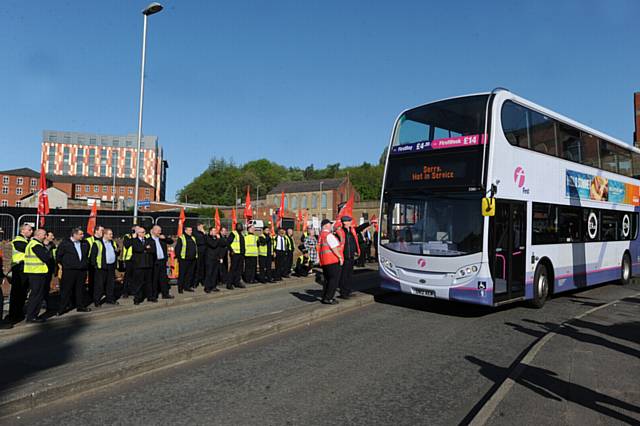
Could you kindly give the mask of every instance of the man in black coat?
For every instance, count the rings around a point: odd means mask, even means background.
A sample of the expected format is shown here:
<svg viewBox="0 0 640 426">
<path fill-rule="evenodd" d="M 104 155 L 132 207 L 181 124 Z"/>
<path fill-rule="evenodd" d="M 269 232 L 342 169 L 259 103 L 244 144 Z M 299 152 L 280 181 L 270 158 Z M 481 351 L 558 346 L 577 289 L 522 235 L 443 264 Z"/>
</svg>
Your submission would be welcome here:
<svg viewBox="0 0 640 426">
<path fill-rule="evenodd" d="M 133 277 L 134 287 L 132 292 L 134 296 L 134 304 L 139 305 L 145 298 L 150 302 L 156 303 L 158 301 L 153 299 L 153 294 L 151 286 L 153 260 L 152 257 L 153 254 L 152 241 L 146 238 L 144 227 L 136 227 L 136 237 L 127 241 L 132 250 L 132 261 L 134 268 L 134 272 Z"/>
<path fill-rule="evenodd" d="M 172 299 L 175 297 L 170 294 L 169 283 L 167 272 L 168 251 L 167 246 L 169 244 L 173 244 L 173 239 L 163 236 L 161 227 L 156 225 L 151 228 L 150 234 L 152 253 L 153 264 L 151 281 L 152 295 L 153 300 L 157 300 L 159 294 L 162 294 L 162 299 Z"/>
<path fill-rule="evenodd" d="M 56 255 L 57 263 L 61 265 L 62 273 L 60 288 L 61 296 L 58 316 L 67 312 L 72 293 L 75 297 L 76 308 L 78 312 L 88 312 L 91 310 L 86 307 L 86 295 L 85 286 L 89 261 L 89 245 L 84 239 L 84 234 L 81 228 L 74 228 L 70 238 L 64 239 L 60 242 Z"/>
<path fill-rule="evenodd" d="M 196 241 L 198 255 L 196 261 L 195 273 L 194 288 L 201 284 L 204 286 L 206 262 L 206 254 L 207 248 L 206 239 L 207 235 L 206 235 L 204 226 L 202 223 L 198 223 L 196 228 L 193 232 L 193 236 Z"/>
<path fill-rule="evenodd" d="M 219 248 L 219 255 L 222 261 L 219 270 L 219 284 L 226 284 L 228 277 L 228 264 L 229 266 L 228 257 L 228 230 L 225 226 L 220 229 L 219 242 L 218 244 Z"/>
<path fill-rule="evenodd" d="M 92 265 L 94 270 L 94 285 L 93 294 L 89 294 L 93 299 L 95 307 L 99 307 L 102 303 L 102 296 L 105 295 L 105 303 L 112 305 L 119 304 L 115 299 L 115 274 L 117 266 L 117 259 L 119 252 L 117 245 L 113 240 L 113 231 L 108 228 L 103 229 L 102 238 L 95 238 L 90 253 L 90 265 Z"/>
<path fill-rule="evenodd" d="M 28 224 L 23 224 L 20 228 L 20 234 L 13 239 L 11 243 L 12 247 L 11 274 L 11 285 L 9 301 L 9 314 L 7 319 L 13 322 L 20 322 L 24 317 L 24 311 L 28 288 L 28 283 L 24 274 L 24 254 L 28 243 L 33 233 L 33 228 Z M 22 260 L 18 259 L 22 256 Z"/>
<path fill-rule="evenodd" d="M 43 245 L 46 235 L 45 229 L 37 229 L 33 237 L 27 246 L 25 254 L 25 263 L 24 272 L 29 284 L 30 289 L 29 298 L 26 308 L 26 322 L 31 323 L 37 323 L 44 322 L 45 318 L 39 316 L 44 295 L 45 289 L 48 291 L 48 285 L 46 281 L 50 256 L 49 252 Z"/>
<path fill-rule="evenodd" d="M 206 294 L 207 293 L 220 291 L 217 287 L 218 284 L 219 270 L 222 264 L 221 254 L 226 252 L 226 248 L 221 246 L 221 240 L 216 228 L 213 227 L 209 230 L 209 234 L 206 238 L 207 249 L 205 255 L 205 280 L 204 285 Z"/>
</svg>

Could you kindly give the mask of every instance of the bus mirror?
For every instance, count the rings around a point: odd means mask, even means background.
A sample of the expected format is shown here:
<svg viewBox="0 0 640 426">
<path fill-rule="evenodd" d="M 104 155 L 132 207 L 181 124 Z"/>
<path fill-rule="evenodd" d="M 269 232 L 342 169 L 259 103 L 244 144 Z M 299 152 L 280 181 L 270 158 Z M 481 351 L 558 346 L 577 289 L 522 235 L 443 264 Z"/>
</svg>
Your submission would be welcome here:
<svg viewBox="0 0 640 426">
<path fill-rule="evenodd" d="M 484 197 L 486 198 L 482 198 L 482 216 L 488 216 L 490 217 L 495 216 L 495 198 L 490 198 Z"/>
</svg>

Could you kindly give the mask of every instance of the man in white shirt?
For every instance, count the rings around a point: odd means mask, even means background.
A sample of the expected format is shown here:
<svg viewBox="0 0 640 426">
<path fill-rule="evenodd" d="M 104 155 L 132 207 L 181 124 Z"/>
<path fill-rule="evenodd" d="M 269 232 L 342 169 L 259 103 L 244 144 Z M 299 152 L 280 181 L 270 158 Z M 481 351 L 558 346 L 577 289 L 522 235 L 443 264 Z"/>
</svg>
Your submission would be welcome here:
<svg viewBox="0 0 640 426">
<path fill-rule="evenodd" d="M 277 237 L 276 235 L 275 256 L 275 262 L 274 281 L 282 281 L 282 278 L 286 271 L 287 255 L 287 245 L 285 231 L 283 228 L 279 228 Z"/>
</svg>

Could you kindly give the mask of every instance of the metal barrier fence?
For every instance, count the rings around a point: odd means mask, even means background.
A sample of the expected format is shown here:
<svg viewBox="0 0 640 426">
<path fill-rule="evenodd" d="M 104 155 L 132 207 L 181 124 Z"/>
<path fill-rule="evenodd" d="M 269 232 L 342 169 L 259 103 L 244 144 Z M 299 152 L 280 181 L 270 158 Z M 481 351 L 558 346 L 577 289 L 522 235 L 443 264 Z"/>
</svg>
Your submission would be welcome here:
<svg viewBox="0 0 640 426">
<path fill-rule="evenodd" d="M 162 233 L 168 236 L 177 234 L 179 219 L 178 217 L 163 217 L 161 216 L 156 218 L 155 224 L 161 226 L 162 230 Z M 195 229 L 197 224 L 201 223 L 208 229 L 216 224 L 215 223 L 214 219 L 197 217 L 195 218 L 187 217 L 185 220 L 185 226 L 190 226 Z M 220 221 L 222 227 L 230 228 L 232 222 L 231 219 L 223 218 Z"/>
<path fill-rule="evenodd" d="M 46 216 L 44 228 L 48 231 L 52 231 L 59 238 L 69 236 L 73 228 L 79 227 L 86 231 L 89 215 L 52 215 L 50 214 Z M 133 216 L 113 216 L 97 215 L 96 224 L 97 225 L 112 229 L 115 237 L 120 237 L 127 233 L 130 233 L 133 225 Z M 18 228 L 25 223 L 29 223 L 35 225 L 36 219 L 36 215 L 32 214 L 28 214 L 18 217 Z M 138 216 L 138 224 L 148 229 L 155 223 L 153 217 L 147 216 Z"/>
<path fill-rule="evenodd" d="M 15 219 L 11 214 L 0 214 L 0 241 L 5 240 L 11 240 L 16 235 L 15 232 L 16 228 L 15 223 Z"/>
</svg>

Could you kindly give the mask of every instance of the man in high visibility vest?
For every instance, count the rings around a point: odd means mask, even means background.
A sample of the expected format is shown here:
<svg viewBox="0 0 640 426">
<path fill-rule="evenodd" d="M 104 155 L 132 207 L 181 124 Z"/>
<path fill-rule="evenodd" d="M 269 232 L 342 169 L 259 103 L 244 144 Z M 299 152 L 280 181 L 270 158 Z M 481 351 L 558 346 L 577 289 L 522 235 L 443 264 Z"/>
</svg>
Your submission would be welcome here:
<svg viewBox="0 0 640 426">
<path fill-rule="evenodd" d="M 33 233 L 33 228 L 28 224 L 23 224 L 20 229 L 20 234 L 12 240 L 11 277 L 10 303 L 8 319 L 13 322 L 20 322 L 24 317 L 24 310 L 28 287 L 28 283 L 24 274 L 24 265 L 25 253 L 29 240 Z"/>
<path fill-rule="evenodd" d="M 271 266 L 273 257 L 274 245 L 275 240 L 270 235 L 271 231 L 269 227 L 265 227 L 262 232 L 262 235 L 258 236 L 259 270 L 258 281 L 262 283 L 273 282 L 273 279 Z"/>
<path fill-rule="evenodd" d="M 294 276 L 301 277 L 307 277 L 312 269 L 311 262 L 308 250 L 303 246 L 300 247 L 302 254 L 297 258 L 296 263 L 294 269 Z"/>
<path fill-rule="evenodd" d="M 46 287 L 44 292 L 44 296 L 43 300 L 47 310 L 51 310 L 50 301 L 50 294 L 52 278 L 56 274 L 57 264 L 56 260 L 55 260 L 57 249 L 55 242 L 55 236 L 53 232 L 49 231 L 46 235 L 44 242 L 44 246 L 48 251 L 50 255 L 50 259 L 48 263 L 48 269 L 46 283 Z"/>
<path fill-rule="evenodd" d="M 132 261 L 132 253 L 131 240 L 136 237 L 136 228 L 137 227 L 133 226 L 130 234 L 125 234 L 123 238 L 123 242 L 122 259 L 125 265 L 125 269 L 122 293 L 122 298 L 128 298 L 133 281 L 134 265 Z"/>
<path fill-rule="evenodd" d="M 335 293 L 340 279 L 342 266 L 344 261 L 342 254 L 340 241 L 336 237 L 331 231 L 332 225 L 328 219 L 323 219 L 321 223 L 321 231 L 318 244 L 319 250 L 319 259 L 323 272 L 324 277 L 323 286 L 323 293 L 321 302 L 324 304 L 337 304 L 335 297 Z"/>
<path fill-rule="evenodd" d="M 94 293 L 89 295 L 93 297 L 95 307 L 102 305 L 102 296 L 105 295 L 105 302 L 112 305 L 119 304 L 115 299 L 114 291 L 115 283 L 115 274 L 117 263 L 117 258 L 119 251 L 117 246 L 113 239 L 113 233 L 111 229 L 104 229 L 102 239 L 94 239 L 93 246 L 90 252 L 90 262 L 95 270 L 94 275 Z"/>
<path fill-rule="evenodd" d="M 186 226 L 184 229 L 184 233 L 178 238 L 175 248 L 175 252 L 177 256 L 179 264 L 178 290 L 179 294 L 185 291 L 190 292 L 194 292 L 196 260 L 198 255 L 196 239 L 192 234 L 192 227 Z"/>
<path fill-rule="evenodd" d="M 27 278 L 30 289 L 29 299 L 26 310 L 26 322 L 31 323 L 40 323 L 45 321 L 45 318 L 40 317 L 39 314 L 41 308 L 45 290 L 47 286 L 48 263 L 50 259 L 49 251 L 45 248 L 43 243 L 47 232 L 43 229 L 37 229 L 34 236 L 26 246 L 24 261 L 24 274 Z"/>
<path fill-rule="evenodd" d="M 94 242 L 97 240 L 101 241 L 103 236 L 104 231 L 104 227 L 100 225 L 97 225 L 94 230 L 94 235 L 90 236 L 85 239 L 89 245 L 89 257 L 91 257 L 91 251 L 94 246 Z M 92 298 L 94 293 L 95 272 L 95 268 L 89 260 L 88 269 L 88 280 L 87 278 L 88 286 L 88 293 L 90 298 Z"/>
<path fill-rule="evenodd" d="M 245 288 L 245 286 L 241 281 L 241 277 L 243 270 L 245 247 L 245 239 L 243 233 L 243 225 L 239 222 L 236 226 L 236 230 L 232 231 L 228 238 L 228 244 L 231 251 L 231 265 L 229 275 L 229 279 L 227 283 L 227 289 L 233 289 L 234 287 Z"/>
<path fill-rule="evenodd" d="M 255 229 L 254 225 L 249 225 L 247 229 L 247 233 L 244 237 L 245 243 L 244 274 L 243 276 L 246 283 L 257 283 L 256 277 L 256 273 L 258 257 L 258 252 L 257 237 L 255 234 Z"/>
</svg>

